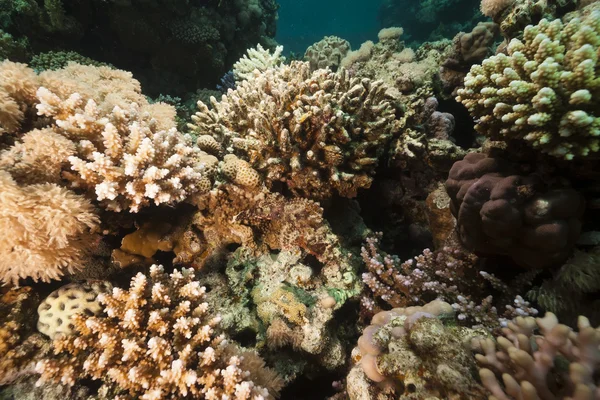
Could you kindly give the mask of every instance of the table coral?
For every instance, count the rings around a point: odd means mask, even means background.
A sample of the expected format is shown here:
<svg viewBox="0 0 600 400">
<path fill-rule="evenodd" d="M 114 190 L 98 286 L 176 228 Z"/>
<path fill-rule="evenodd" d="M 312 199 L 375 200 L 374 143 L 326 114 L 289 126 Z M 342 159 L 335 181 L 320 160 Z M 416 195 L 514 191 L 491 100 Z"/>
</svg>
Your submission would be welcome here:
<svg viewBox="0 0 600 400">
<path fill-rule="evenodd" d="M 586 317 L 580 316 L 578 320 L 578 332 L 573 331 L 570 327 L 560 324 L 554 314 L 547 312 L 544 318 L 521 317 L 512 321 L 495 340 L 488 338 L 473 339 L 473 347 L 481 354 L 476 354 L 477 361 L 481 368 L 479 372 L 483 385 L 493 394 L 488 399 L 505 400 L 528 398 L 545 400 L 568 399 L 596 399 L 600 397 L 600 383 L 598 379 L 598 370 L 600 366 L 600 328 L 593 328 Z M 497 380 L 501 376 L 502 384 Z"/>
<path fill-rule="evenodd" d="M 600 149 L 600 116 L 597 112 L 600 108 L 599 83 L 597 60 L 597 50 L 600 43 L 600 8 L 564 23 L 559 20 L 549 21 L 544 19 L 534 26 L 529 26 L 524 30 L 523 40 L 513 39 L 507 47 L 507 54 L 499 54 L 484 60 L 482 64 L 473 66 L 465 79 L 465 88 L 458 90 L 457 100 L 465 105 L 476 121 L 476 130 L 489 137 L 507 141 L 515 139 L 522 140 L 539 151 L 568 160 L 595 157 Z"/>
<path fill-rule="evenodd" d="M 204 302 L 205 288 L 195 281 L 193 271 L 184 269 L 166 275 L 161 266 L 153 265 L 148 276 L 140 273 L 133 278 L 127 291 L 117 288 L 110 294 L 102 294 L 97 298 L 105 308 L 106 316 L 91 317 L 78 314 L 71 319 L 79 335 L 54 340 L 54 356 L 38 362 L 36 369 L 41 375 L 41 382 L 52 379 L 72 386 L 80 378 L 103 379 L 103 386 L 118 391 L 116 398 L 170 399 L 187 398 L 214 400 L 231 396 L 237 399 L 270 399 L 277 395 L 279 379 L 254 353 L 239 349 L 217 332 L 219 319 L 207 317 L 208 304 Z"/>
<path fill-rule="evenodd" d="M 228 92 L 220 102 L 212 100 L 213 110 L 199 101 L 199 110 L 193 118 L 194 122 L 189 127 L 201 135 L 213 135 L 227 151 L 249 162 L 250 166 L 258 171 L 269 189 L 280 182 L 285 184 L 294 195 L 314 199 L 326 199 L 335 193 L 347 197 L 354 197 L 359 189 L 369 187 L 380 156 L 391 137 L 391 127 L 394 116 L 393 108 L 384 96 L 385 88 L 381 82 L 350 78 L 344 70 L 334 73 L 328 70 L 317 70 L 311 74 L 308 62 L 292 62 L 291 64 L 269 69 L 250 80 L 239 84 L 236 90 Z"/>
<path fill-rule="evenodd" d="M 494 158 L 478 153 L 470 153 L 462 160 L 453 165 L 446 183 L 446 188 L 452 200 L 451 210 L 457 219 L 458 232 L 462 242 L 467 248 L 480 253 L 491 255 L 495 254 L 508 255 L 519 265 L 526 268 L 543 268 L 561 263 L 568 258 L 580 233 L 584 208 L 583 196 L 573 189 L 559 184 L 545 183 L 540 176 L 535 174 L 521 175 L 505 160 Z"/>
<path fill-rule="evenodd" d="M 474 329 L 452 327 L 453 309 L 449 304 L 438 299 L 420 307 L 397 308 L 376 314 L 367 328 L 363 332 L 353 353 L 357 364 L 350 373 L 347 379 L 347 392 L 350 400 L 362 400 L 387 398 L 406 399 L 426 398 L 431 399 L 485 399 L 485 392 L 474 376 L 475 364 L 470 352 L 469 340 L 480 333 Z"/>
</svg>

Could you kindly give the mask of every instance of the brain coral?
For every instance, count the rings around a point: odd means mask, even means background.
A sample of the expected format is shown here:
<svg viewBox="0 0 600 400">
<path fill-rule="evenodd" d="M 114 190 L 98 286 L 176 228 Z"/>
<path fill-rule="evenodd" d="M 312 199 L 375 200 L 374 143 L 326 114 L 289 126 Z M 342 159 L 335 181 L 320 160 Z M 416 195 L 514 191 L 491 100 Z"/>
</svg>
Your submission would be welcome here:
<svg viewBox="0 0 600 400">
<path fill-rule="evenodd" d="M 200 135 L 210 134 L 218 140 L 228 152 L 234 153 L 259 172 L 269 189 L 278 182 L 284 182 L 294 195 L 315 199 L 325 199 L 337 193 L 345 197 L 355 197 L 358 189 L 370 187 L 380 155 L 391 138 L 392 122 L 395 118 L 394 109 L 385 96 L 385 87 L 382 82 L 349 77 L 345 70 L 334 73 L 328 70 L 318 70 L 311 73 L 309 62 L 294 62 L 289 65 L 269 69 L 249 80 L 241 82 L 236 90 L 224 95 L 220 103 L 212 98 L 213 108 L 209 109 L 203 102 L 198 102 L 199 110 L 193 118 L 195 124 L 188 125 Z"/>
<path fill-rule="evenodd" d="M 561 187 L 547 187 L 539 176 L 534 174 L 523 176 L 516 174 L 506 162 L 477 153 L 470 153 L 461 161 L 455 163 L 451 169 L 445 186 L 451 199 L 451 209 L 457 220 L 457 227 L 460 238 L 464 245 L 471 250 L 485 254 L 501 254 L 510 256 L 521 266 L 531 268 L 545 267 L 564 261 L 569 255 L 580 233 L 584 204 L 583 197 L 573 189 Z"/>
<path fill-rule="evenodd" d="M 596 156 L 600 146 L 600 80 L 598 58 L 598 49 L 600 45 L 600 10 L 596 9 L 564 23 L 559 20 L 550 21 L 543 19 L 537 26 L 528 26 L 524 32 L 523 40 L 513 39 L 507 47 L 507 54 L 498 54 L 487 59 L 480 65 L 474 65 L 465 79 L 465 88 L 458 91 L 457 101 L 462 102 L 476 120 L 476 129 L 484 135 L 503 140 L 520 139 L 542 152 L 568 160 Z"/>
</svg>

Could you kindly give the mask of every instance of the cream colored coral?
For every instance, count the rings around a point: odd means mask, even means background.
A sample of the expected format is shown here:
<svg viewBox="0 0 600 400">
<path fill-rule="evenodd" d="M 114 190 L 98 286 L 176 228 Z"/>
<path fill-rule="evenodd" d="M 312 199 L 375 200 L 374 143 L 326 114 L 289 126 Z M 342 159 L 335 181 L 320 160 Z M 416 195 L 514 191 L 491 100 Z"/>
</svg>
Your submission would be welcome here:
<svg viewBox="0 0 600 400">
<path fill-rule="evenodd" d="M 229 154 L 224 157 L 222 168 L 222 173 L 230 180 L 239 185 L 246 187 L 257 187 L 261 181 L 260 176 L 257 171 L 252 168 L 249 163 L 236 157 L 235 155 Z"/>
<path fill-rule="evenodd" d="M 109 282 L 101 281 L 92 281 L 85 283 L 71 283 L 61 287 L 53 292 L 41 302 L 37 309 L 38 315 L 37 330 L 53 339 L 60 335 L 74 335 L 74 326 L 71 321 L 71 317 L 76 314 L 84 314 L 88 316 L 97 315 L 101 313 L 103 309 L 101 305 L 97 300 L 98 294 L 112 290 L 112 286 Z"/>
<path fill-rule="evenodd" d="M 280 379 L 249 353 L 228 342 L 225 336 L 218 333 L 219 317 L 209 317 L 208 304 L 204 302 L 205 290 L 194 278 L 194 271 L 190 269 L 175 270 L 170 274 L 165 273 L 162 266 L 152 265 L 149 275 L 139 273 L 132 280 L 128 290 L 116 288 L 110 293 L 102 293 L 96 298 L 105 308 L 106 314 L 90 317 L 78 314 L 71 318 L 78 336 L 61 336 L 54 341 L 56 356 L 39 362 L 35 369 L 41 374 L 40 383 L 51 379 L 72 386 L 78 379 L 87 378 L 102 380 L 104 388 L 112 393 L 121 391 L 120 399 L 203 399 L 208 400 L 231 399 L 246 400 L 273 399 L 280 387 Z M 275 388 L 271 392 L 266 387 Z"/>
<path fill-rule="evenodd" d="M 65 175 L 77 186 L 94 191 L 98 200 L 110 210 L 119 211 L 126 209 L 135 212 L 149 204 L 175 204 L 198 192 L 200 186 L 206 188 L 204 164 L 197 161 L 204 153 L 192 145 L 191 137 L 183 135 L 172 128 L 167 131 L 158 130 L 158 123 L 135 103 L 131 103 L 125 108 L 116 105 L 109 113 L 104 113 L 93 99 L 86 99 L 76 92 L 63 101 L 58 95 L 42 86 L 37 92 L 40 102 L 37 106 L 39 114 L 54 118 L 59 133 L 77 143 L 77 155 L 69 157 L 71 168 L 76 174 Z"/>
<path fill-rule="evenodd" d="M 335 71 L 340 65 L 342 60 L 350 50 L 350 42 L 336 36 L 326 36 L 321 40 L 308 47 L 304 55 L 305 60 L 309 61 L 312 70 L 331 67 Z"/>
<path fill-rule="evenodd" d="M 76 153 L 76 146 L 72 141 L 57 133 L 51 127 L 42 129 L 35 129 L 26 133 L 21 139 L 8 149 L 0 153 L 0 168 L 10 172 L 13 178 L 19 182 L 28 184 L 41 183 L 59 183 L 62 179 L 61 172 L 68 164 L 68 158 Z"/>
<path fill-rule="evenodd" d="M 95 237 L 91 232 L 97 228 L 99 220 L 88 200 L 64 188 L 51 184 L 39 184 L 21 187 L 17 185 L 8 172 L 0 170 L 0 243 L 0 282 L 18 284 L 19 279 L 31 277 L 34 281 L 41 280 L 46 282 L 52 279 L 59 279 L 66 272 L 71 273 L 84 267 L 84 256 L 95 244 Z"/>
<path fill-rule="evenodd" d="M 233 71 L 236 81 L 248 80 L 254 76 L 254 71 L 263 72 L 268 69 L 281 64 L 286 59 L 281 54 L 283 50 L 283 46 L 277 46 L 274 52 L 272 54 L 268 49 L 264 49 L 259 43 L 256 48 L 248 49 L 247 53 L 233 65 Z"/>
<path fill-rule="evenodd" d="M 38 85 L 38 78 L 33 71 L 24 64 L 11 62 L 6 60 L 0 63 L 0 134 L 5 133 L 14 133 L 19 129 L 27 111 L 36 101 L 35 95 Z"/>
<path fill-rule="evenodd" d="M 354 197 L 359 189 L 369 187 L 380 155 L 391 136 L 392 123 L 395 118 L 392 106 L 387 100 L 382 82 L 350 77 L 344 69 L 335 73 L 328 70 L 318 70 L 311 73 L 309 62 L 294 62 L 255 75 L 252 80 L 240 82 L 235 91 L 231 91 L 218 102 L 212 98 L 213 109 L 209 109 L 204 103 L 198 102 L 199 110 L 193 118 L 194 124 L 188 125 L 199 134 L 211 135 L 229 152 L 248 162 L 261 176 L 269 188 L 276 182 L 284 182 L 294 194 L 309 198 L 324 199 L 336 192 L 343 196 Z"/>
<path fill-rule="evenodd" d="M 223 149 L 219 142 L 215 138 L 210 135 L 200 135 L 197 139 L 196 143 L 200 149 L 210 154 L 216 155 L 220 154 Z"/>
<path fill-rule="evenodd" d="M 515 139 L 522 140 L 542 152 L 568 160 L 576 158 L 596 157 L 600 147 L 600 97 L 598 93 L 600 80 L 597 51 L 600 44 L 600 9 L 589 11 L 564 23 L 559 20 L 549 21 L 544 19 L 535 26 L 529 26 L 524 30 L 523 40 L 513 39 L 507 47 L 507 54 L 498 54 L 487 59 L 480 65 L 474 65 L 466 76 L 464 89 L 458 90 L 457 101 L 462 102 L 476 120 L 477 131 L 494 139 L 509 140 Z"/>
</svg>

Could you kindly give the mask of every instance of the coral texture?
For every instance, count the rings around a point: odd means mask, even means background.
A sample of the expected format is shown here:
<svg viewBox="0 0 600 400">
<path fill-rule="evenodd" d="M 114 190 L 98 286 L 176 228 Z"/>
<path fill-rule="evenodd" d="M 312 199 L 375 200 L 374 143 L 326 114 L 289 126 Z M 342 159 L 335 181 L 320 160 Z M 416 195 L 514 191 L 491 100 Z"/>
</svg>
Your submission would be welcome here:
<svg viewBox="0 0 600 400">
<path fill-rule="evenodd" d="M 381 82 L 350 78 L 344 69 L 336 73 L 327 70 L 318 70 L 312 73 L 307 62 L 293 62 L 289 65 L 270 69 L 248 81 L 242 82 L 235 91 L 231 91 L 219 102 L 212 100 L 212 111 L 203 103 L 198 103 L 200 111 L 193 116 L 194 124 L 189 126 L 200 135 L 209 134 L 216 138 L 228 152 L 234 153 L 259 172 L 268 188 L 279 182 L 284 182 L 294 195 L 315 199 L 329 198 L 335 193 L 347 197 L 355 197 L 359 188 L 369 188 L 380 156 L 391 137 L 391 128 L 394 117 L 393 109 L 384 96 L 385 88 Z"/>
<path fill-rule="evenodd" d="M 600 328 L 593 328 L 584 316 L 579 317 L 577 333 L 565 325 L 560 324 L 554 314 L 548 312 L 544 318 L 521 317 L 514 320 L 504 329 L 502 335 L 496 338 L 497 342 L 489 338 L 480 338 L 473 340 L 473 347 L 481 353 L 476 355 L 477 362 L 481 366 L 480 375 L 482 383 L 492 394 L 489 399 L 506 400 L 526 398 L 547 400 L 566 399 L 596 399 L 600 397 L 600 383 L 598 379 L 598 370 L 600 366 Z M 502 385 L 497 379 L 501 377 Z"/>
<path fill-rule="evenodd" d="M 65 272 L 72 273 L 84 267 L 84 255 L 89 253 L 96 241 L 95 234 L 99 221 L 94 208 L 85 198 L 55 184 L 39 184 L 19 187 L 7 172 L 0 170 L 0 229 L 3 233 L 0 237 L 0 282 L 18 284 L 19 279 L 29 277 L 47 282 L 52 279 L 59 279 Z"/>
<path fill-rule="evenodd" d="M 505 160 L 489 157 L 479 153 L 470 153 L 461 161 L 454 163 L 445 186 L 452 201 L 452 211 L 457 219 L 457 228 L 461 241 L 467 248 L 480 253 L 491 255 L 495 254 L 508 255 L 520 265 L 527 268 L 541 268 L 559 264 L 568 258 L 580 234 L 584 204 L 583 196 L 571 188 L 544 183 L 540 176 L 534 174 L 520 175 Z"/>
<path fill-rule="evenodd" d="M 350 43 L 342 38 L 335 36 L 326 36 L 321 40 L 308 47 L 304 55 L 304 59 L 310 63 L 311 70 L 323 69 L 328 67 L 335 71 L 339 68 L 342 60 L 350 50 Z"/>
<path fill-rule="evenodd" d="M 473 66 L 465 79 L 465 88 L 458 91 L 457 101 L 463 103 L 476 120 L 476 131 L 492 138 L 504 140 L 519 139 L 542 152 L 568 160 L 577 158 L 596 157 L 600 146 L 600 114 L 599 79 L 597 61 L 597 48 L 600 41 L 600 8 L 564 23 L 559 20 L 549 21 L 545 19 L 535 26 L 528 26 L 524 31 L 523 40 L 513 39 L 507 47 L 507 54 L 498 54 L 487 59 L 480 65 Z"/>
<path fill-rule="evenodd" d="M 271 53 L 268 49 L 264 49 L 259 43 L 256 48 L 248 49 L 247 53 L 233 65 L 233 73 L 236 81 L 241 81 L 251 79 L 254 75 L 254 71 L 258 71 L 259 74 L 279 65 L 286 59 L 281 54 L 283 50 L 283 46 L 279 46 Z"/>
<path fill-rule="evenodd" d="M 133 278 L 128 292 L 116 287 L 111 294 L 102 294 L 97 298 L 105 308 L 106 316 L 89 317 L 79 314 L 70 319 L 79 335 L 59 338 L 54 341 L 55 356 L 38 362 L 36 369 L 41 375 L 41 382 L 52 379 L 72 386 L 81 376 L 104 380 L 103 385 L 117 392 L 116 399 L 169 399 L 186 398 L 215 400 L 225 398 L 248 399 L 254 400 L 272 398 L 277 394 L 278 378 L 252 352 L 239 350 L 224 337 L 216 332 L 219 319 L 206 317 L 208 304 L 203 302 L 205 290 L 194 278 L 193 271 L 185 269 L 166 274 L 161 266 L 153 265 L 148 276 L 140 273 Z"/>
<path fill-rule="evenodd" d="M 476 335 L 477 331 L 465 328 L 452 327 L 442 321 L 453 320 L 453 308 L 448 304 L 438 299 L 421 307 L 396 308 L 376 314 L 358 341 L 358 348 L 353 351 L 358 362 L 354 370 L 355 377 L 360 377 L 362 372 L 370 381 L 381 382 L 378 387 L 371 383 L 366 386 L 351 382 L 352 372 L 348 379 L 348 392 L 350 400 L 374 399 L 381 398 L 375 393 L 380 392 L 397 399 L 434 398 L 459 399 L 485 399 L 485 391 L 478 383 L 474 375 L 475 364 L 468 345 L 470 339 Z"/>
<path fill-rule="evenodd" d="M 72 335 L 74 332 L 74 326 L 70 321 L 71 317 L 76 314 L 82 313 L 88 316 L 101 314 L 103 308 L 97 300 L 98 294 L 112 290 L 112 286 L 109 282 L 99 281 L 92 281 L 88 283 L 72 283 L 61 287 L 53 292 L 40 303 L 37 310 L 39 316 L 37 326 L 37 330 L 54 340 L 59 335 Z"/>
</svg>

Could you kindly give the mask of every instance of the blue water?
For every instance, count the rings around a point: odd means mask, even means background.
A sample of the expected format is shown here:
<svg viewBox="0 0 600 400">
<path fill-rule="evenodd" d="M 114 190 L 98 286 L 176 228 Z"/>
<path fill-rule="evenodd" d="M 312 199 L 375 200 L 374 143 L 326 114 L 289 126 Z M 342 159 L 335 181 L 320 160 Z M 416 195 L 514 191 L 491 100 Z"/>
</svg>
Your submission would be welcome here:
<svg viewBox="0 0 600 400">
<path fill-rule="evenodd" d="M 339 36 L 349 41 L 353 49 L 358 48 L 363 41 L 370 40 L 377 41 L 377 34 L 380 28 L 377 17 L 382 0 L 359 1 L 343 0 L 279 0 L 280 6 L 276 40 L 284 46 L 286 53 L 291 51 L 303 55 L 308 46 L 328 35 L 334 35 Z"/>
</svg>

